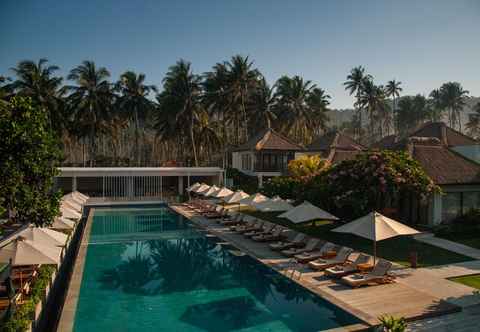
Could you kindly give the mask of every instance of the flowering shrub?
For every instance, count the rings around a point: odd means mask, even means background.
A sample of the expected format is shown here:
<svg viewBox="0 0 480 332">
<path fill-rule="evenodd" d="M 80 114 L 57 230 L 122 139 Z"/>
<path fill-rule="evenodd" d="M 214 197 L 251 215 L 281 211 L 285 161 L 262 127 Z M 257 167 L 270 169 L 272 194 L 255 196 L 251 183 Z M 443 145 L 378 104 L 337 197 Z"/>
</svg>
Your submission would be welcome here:
<svg viewBox="0 0 480 332">
<path fill-rule="evenodd" d="M 431 193 L 441 191 L 426 174 L 419 164 L 406 153 L 402 152 L 381 151 L 365 153 L 357 156 L 354 160 L 347 160 L 312 178 L 305 186 L 304 190 L 299 192 L 303 197 L 345 218 L 349 219 L 363 215 L 375 209 L 379 210 L 396 205 L 402 194 L 412 194 L 424 202 Z"/>
</svg>

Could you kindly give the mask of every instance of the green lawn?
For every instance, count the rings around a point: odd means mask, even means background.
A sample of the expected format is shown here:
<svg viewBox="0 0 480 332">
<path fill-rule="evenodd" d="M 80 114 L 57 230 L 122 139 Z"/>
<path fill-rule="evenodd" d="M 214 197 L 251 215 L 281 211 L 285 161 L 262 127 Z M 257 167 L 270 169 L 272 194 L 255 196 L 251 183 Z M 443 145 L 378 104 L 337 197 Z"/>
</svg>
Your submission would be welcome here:
<svg viewBox="0 0 480 332">
<path fill-rule="evenodd" d="M 442 236 L 443 238 L 469 246 L 475 248 L 480 249 L 480 235 L 476 235 L 472 236 L 472 234 L 455 234 L 457 235 L 446 236 Z"/>
<path fill-rule="evenodd" d="M 377 247 L 377 254 L 381 257 L 398 263 L 407 266 L 409 265 L 409 257 L 411 252 L 418 252 L 418 265 L 421 267 L 440 265 L 472 260 L 471 258 L 458 254 L 433 246 L 419 242 L 410 237 L 403 236 L 378 242 Z M 330 232 L 330 230 L 340 225 L 340 224 L 329 222 L 318 222 L 313 226 L 310 224 L 296 225 L 283 218 L 277 218 L 278 212 L 265 213 L 243 209 L 242 212 L 297 230 L 309 235 L 333 242 L 333 243 L 350 247 L 356 250 L 372 254 L 373 252 L 373 242 L 354 235 Z"/>
<path fill-rule="evenodd" d="M 480 289 L 480 274 L 475 274 L 477 275 L 471 275 L 449 278 L 449 280 L 459 283 L 460 283 L 473 288 Z"/>
</svg>

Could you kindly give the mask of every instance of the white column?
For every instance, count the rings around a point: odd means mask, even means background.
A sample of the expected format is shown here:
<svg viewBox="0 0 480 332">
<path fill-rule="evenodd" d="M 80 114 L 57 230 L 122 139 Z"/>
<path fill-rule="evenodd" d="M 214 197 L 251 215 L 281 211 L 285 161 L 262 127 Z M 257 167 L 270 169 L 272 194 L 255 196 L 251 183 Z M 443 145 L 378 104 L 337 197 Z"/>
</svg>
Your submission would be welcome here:
<svg viewBox="0 0 480 332">
<path fill-rule="evenodd" d="M 263 175 L 261 174 L 259 174 L 257 175 L 258 179 L 258 185 L 260 189 L 263 185 Z"/>
<path fill-rule="evenodd" d="M 74 176 L 72 178 L 72 192 L 77 191 L 77 178 L 78 177 Z"/>
</svg>

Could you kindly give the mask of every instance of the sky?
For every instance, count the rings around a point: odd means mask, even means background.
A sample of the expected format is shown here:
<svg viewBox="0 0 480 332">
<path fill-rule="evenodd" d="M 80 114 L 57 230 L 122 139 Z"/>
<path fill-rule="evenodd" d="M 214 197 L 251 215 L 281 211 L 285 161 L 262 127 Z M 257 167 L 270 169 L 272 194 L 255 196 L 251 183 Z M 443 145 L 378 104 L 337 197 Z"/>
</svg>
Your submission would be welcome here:
<svg viewBox="0 0 480 332">
<path fill-rule="evenodd" d="M 195 72 L 200 74 L 210 70 L 215 63 L 224 61 L 236 54 L 248 56 L 272 84 L 282 75 L 299 75 L 325 89 L 332 98 L 331 106 L 335 108 L 352 107 L 353 99 L 344 89 L 343 84 L 351 68 L 361 65 L 374 77 L 376 84 L 384 84 L 393 78 L 402 82 L 403 94 L 427 94 L 447 81 L 458 81 L 474 96 L 480 96 L 480 0 L 380 0 L 376 1 L 318 0 L 244 0 L 240 1 L 218 0 L 165 1 L 161 0 L 144 1 L 110 0 L 0 0 L 0 75 L 12 76 L 10 69 L 22 60 L 44 58 L 61 67 L 60 74 L 67 75 L 68 71 L 85 60 L 92 60 L 110 70 L 114 81 L 126 69 L 146 73 L 148 83 L 159 86 L 168 68 L 181 58 L 190 61 Z"/>
</svg>

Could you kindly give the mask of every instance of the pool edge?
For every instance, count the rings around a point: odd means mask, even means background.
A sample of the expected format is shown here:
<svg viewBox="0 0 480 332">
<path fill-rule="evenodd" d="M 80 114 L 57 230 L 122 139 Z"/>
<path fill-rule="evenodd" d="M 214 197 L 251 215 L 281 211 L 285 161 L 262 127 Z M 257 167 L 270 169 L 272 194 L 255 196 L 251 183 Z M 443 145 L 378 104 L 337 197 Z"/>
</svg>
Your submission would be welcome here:
<svg viewBox="0 0 480 332">
<path fill-rule="evenodd" d="M 78 301 L 85 262 L 93 217 L 96 208 L 90 208 L 86 223 L 81 236 L 78 252 L 74 262 L 73 271 L 69 281 L 67 294 L 64 303 L 59 322 L 56 329 L 57 332 L 69 332 L 73 331 L 75 317 Z"/>
</svg>

